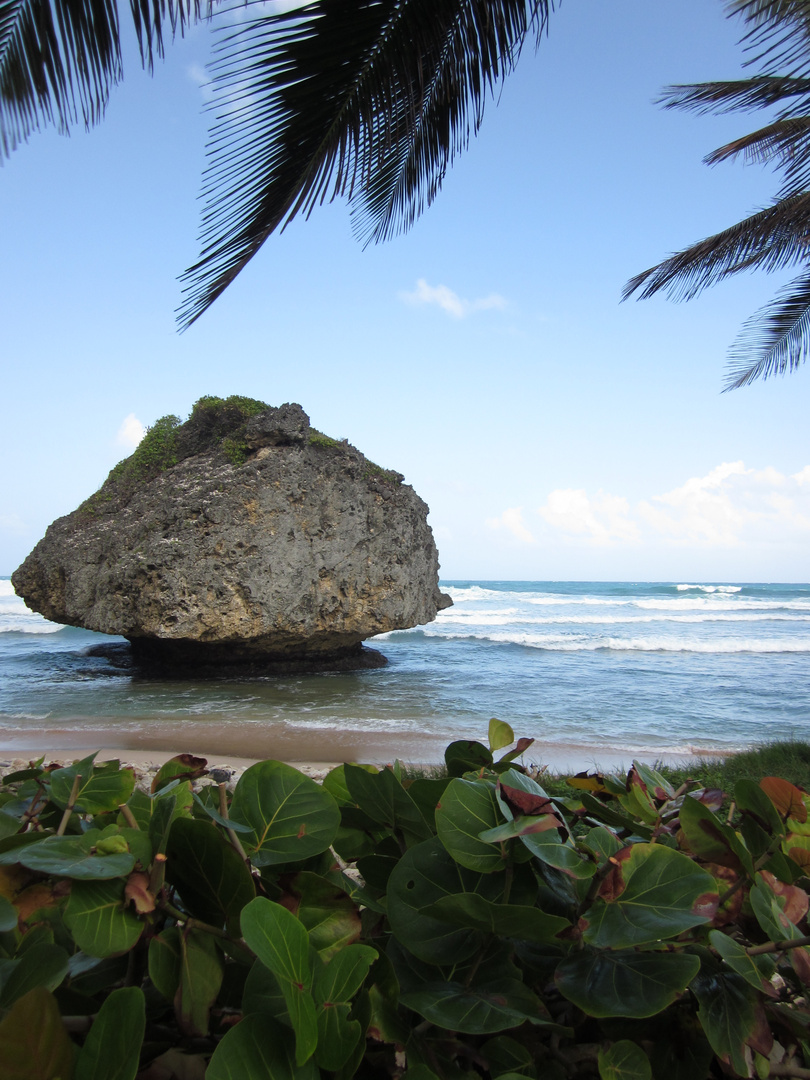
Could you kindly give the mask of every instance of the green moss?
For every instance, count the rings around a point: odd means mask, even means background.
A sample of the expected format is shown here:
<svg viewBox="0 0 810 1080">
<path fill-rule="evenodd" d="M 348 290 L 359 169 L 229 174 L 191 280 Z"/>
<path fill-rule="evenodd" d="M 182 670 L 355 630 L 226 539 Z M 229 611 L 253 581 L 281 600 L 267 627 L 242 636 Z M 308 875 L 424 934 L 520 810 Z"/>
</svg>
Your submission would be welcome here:
<svg viewBox="0 0 810 1080">
<path fill-rule="evenodd" d="M 314 429 L 310 429 L 308 440 L 310 445 L 322 448 L 339 448 L 343 445 L 340 440 L 336 440 Z"/>
<path fill-rule="evenodd" d="M 85 514 L 95 514 L 113 501 L 114 497 L 132 490 L 137 484 L 153 477 L 175 465 L 178 460 L 178 429 L 181 424 L 180 418 L 171 414 L 159 419 L 147 429 L 143 438 L 133 453 L 114 467 L 110 472 L 103 486 L 79 507 L 79 511 Z"/>
<path fill-rule="evenodd" d="M 240 395 L 232 395 L 224 399 L 216 396 L 206 395 L 197 400 L 192 408 L 191 419 L 198 417 L 202 414 L 213 415 L 233 414 L 246 420 L 267 410 L 269 407 L 265 402 Z"/>
<path fill-rule="evenodd" d="M 401 484 L 404 479 L 403 475 L 394 470 L 385 469 L 373 462 L 368 461 L 364 470 L 364 476 L 366 479 L 375 478 L 380 479 L 397 484 Z"/>
</svg>

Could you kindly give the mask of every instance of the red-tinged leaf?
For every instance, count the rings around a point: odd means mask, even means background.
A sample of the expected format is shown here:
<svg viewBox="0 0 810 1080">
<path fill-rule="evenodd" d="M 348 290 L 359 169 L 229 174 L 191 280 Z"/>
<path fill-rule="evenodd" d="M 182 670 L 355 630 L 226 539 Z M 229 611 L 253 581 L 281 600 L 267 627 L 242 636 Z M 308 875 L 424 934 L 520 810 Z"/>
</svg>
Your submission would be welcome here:
<svg viewBox="0 0 810 1080">
<path fill-rule="evenodd" d="M 810 986 L 810 954 L 806 948 L 795 948 L 788 951 L 789 958 L 796 974 L 804 986 Z"/>
<path fill-rule="evenodd" d="M 535 738 L 522 737 L 518 739 L 513 752 L 519 755 L 523 753 L 535 742 Z"/>
<path fill-rule="evenodd" d="M 64 1027 L 56 1000 L 44 986 L 38 986 L 17 1000 L 0 1024 L 0 1064 L 3 1080 L 69 1080 L 73 1073 L 74 1047 Z"/>
<path fill-rule="evenodd" d="M 713 927 L 721 927 L 736 922 L 740 914 L 744 899 L 744 893 L 743 889 L 737 889 L 725 902 L 718 907 L 712 921 Z M 703 867 L 713 876 L 718 885 L 718 892 L 722 895 L 733 887 L 739 878 L 739 874 L 727 866 L 715 863 L 702 863 Z"/>
<path fill-rule="evenodd" d="M 499 783 L 498 787 L 500 795 L 515 817 L 526 816 L 539 816 L 545 814 L 556 814 L 556 809 L 550 798 L 534 793 Z"/>
<path fill-rule="evenodd" d="M 718 788 L 708 788 L 690 793 L 690 797 L 694 798 L 714 813 L 718 813 L 723 805 L 724 798 L 724 794 L 722 790 Z"/>
<path fill-rule="evenodd" d="M 151 790 L 153 794 L 170 782 L 179 778 L 190 781 L 200 778 L 205 774 L 207 767 L 207 759 L 194 756 L 185 752 L 170 759 L 161 766 L 152 783 Z"/>
<path fill-rule="evenodd" d="M 124 892 L 125 901 L 132 903 L 139 914 L 146 914 L 155 910 L 155 898 L 149 890 L 150 879 L 148 874 L 137 871 L 129 875 Z"/>
<path fill-rule="evenodd" d="M 783 819 L 791 818 L 800 823 L 807 821 L 807 808 L 803 799 L 803 792 L 797 787 L 785 780 L 775 777 L 765 777 L 760 782 L 760 786 L 772 802 Z"/>
<path fill-rule="evenodd" d="M 795 846 L 788 850 L 788 856 L 804 870 L 810 873 L 810 850 Z"/>
<path fill-rule="evenodd" d="M 807 914 L 810 901 L 807 894 L 803 889 L 785 883 L 781 881 L 768 871 L 762 871 L 762 877 L 772 891 L 781 901 L 780 905 L 785 916 L 796 926 Z"/>
<path fill-rule="evenodd" d="M 567 784 L 575 789 L 603 793 L 607 790 L 604 783 L 604 779 L 602 775 L 597 773 L 590 773 L 584 771 L 567 778 Z"/>
<path fill-rule="evenodd" d="M 597 893 L 598 897 L 608 902 L 614 902 L 621 894 L 625 888 L 623 869 L 623 863 L 629 859 L 633 850 L 632 845 L 628 845 L 609 858 L 611 868 L 606 874 Z"/>
</svg>

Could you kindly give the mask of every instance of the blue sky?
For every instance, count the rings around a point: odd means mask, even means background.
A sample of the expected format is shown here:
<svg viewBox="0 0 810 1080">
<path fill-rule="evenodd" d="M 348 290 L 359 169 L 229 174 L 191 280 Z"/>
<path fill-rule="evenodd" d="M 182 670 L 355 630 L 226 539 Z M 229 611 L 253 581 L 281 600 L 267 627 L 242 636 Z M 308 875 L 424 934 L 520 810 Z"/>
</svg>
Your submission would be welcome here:
<svg viewBox="0 0 810 1080">
<path fill-rule="evenodd" d="M 346 205 L 330 204 L 271 240 L 220 300 L 183 336 L 174 329 L 181 271 L 195 260 L 207 119 L 203 111 L 210 33 L 201 26 L 171 49 L 151 80 L 130 53 L 125 83 L 114 91 L 103 123 L 88 134 L 35 134 L 0 171 L 3 394 L 0 574 L 10 574 L 57 516 L 68 512 L 101 484 L 111 466 L 129 451 L 125 437 L 167 412 L 184 416 L 202 394 L 245 394 L 273 403 L 300 401 L 317 428 L 347 438 L 379 464 L 400 470 L 428 504 L 446 578 L 808 581 L 810 577 L 810 450 L 806 437 L 810 371 L 721 395 L 726 351 L 745 318 L 772 297 L 785 277 L 752 275 L 717 286 L 690 304 L 619 302 L 622 285 L 631 275 L 768 202 L 779 181 L 766 169 L 730 164 L 709 170 L 702 155 L 760 122 L 755 115 L 706 118 L 664 111 L 653 102 L 664 84 L 739 76 L 742 59 L 739 24 L 724 18 L 721 0 L 565 0 L 537 54 L 528 49 L 467 152 L 457 160 L 436 203 L 407 235 L 365 251 L 354 241 Z"/>
</svg>

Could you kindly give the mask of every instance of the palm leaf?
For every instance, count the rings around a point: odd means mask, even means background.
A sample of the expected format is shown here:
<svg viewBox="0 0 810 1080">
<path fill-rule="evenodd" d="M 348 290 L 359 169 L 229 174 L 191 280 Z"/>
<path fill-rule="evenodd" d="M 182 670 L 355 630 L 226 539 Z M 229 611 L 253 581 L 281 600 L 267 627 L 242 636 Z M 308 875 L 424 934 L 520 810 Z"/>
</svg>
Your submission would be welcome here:
<svg viewBox="0 0 810 1080">
<path fill-rule="evenodd" d="M 793 371 L 805 362 L 810 351 L 810 272 L 793 282 L 779 293 L 776 299 L 748 320 L 729 353 L 729 372 L 724 389 L 728 390 L 742 387 L 758 379 Z"/>
<path fill-rule="evenodd" d="M 778 67 L 786 68 L 791 76 L 802 76 L 810 73 L 810 0 L 727 0 L 727 10 L 729 14 L 741 16 L 749 28 L 743 40 L 746 50 L 753 54 L 747 62 L 753 64 L 766 65 L 771 71 Z"/>
<path fill-rule="evenodd" d="M 180 314 L 181 326 L 188 326 L 214 301 L 272 234 L 298 214 L 308 215 L 316 204 L 340 195 L 361 204 L 358 229 L 376 240 L 409 225 L 436 193 L 448 164 L 479 124 L 485 97 L 512 67 L 530 28 L 542 29 L 555 0 L 314 0 L 296 11 L 266 16 L 222 33 L 214 69 L 215 118 L 205 179 L 201 259 L 184 274 L 185 298 Z"/>
<path fill-rule="evenodd" d="M 782 104 L 787 98 L 796 97 L 800 100 L 790 108 L 780 113 L 781 116 L 798 115 L 806 111 L 810 100 L 810 79 L 770 75 L 761 75 L 747 79 L 669 86 L 664 88 L 658 102 L 668 109 L 679 109 L 691 111 L 704 115 L 710 113 L 721 114 L 742 110 L 748 110 Z"/>
<path fill-rule="evenodd" d="M 723 231 L 707 238 L 674 255 L 631 279 L 623 289 L 623 300 L 640 290 L 639 299 L 646 299 L 663 290 L 674 299 L 691 299 L 705 288 L 732 274 L 755 267 L 771 271 L 805 261 L 807 257 L 806 238 L 810 231 L 810 193 L 805 192 L 775 202 L 769 207 Z"/>
<path fill-rule="evenodd" d="M 719 148 L 704 159 L 706 163 L 712 165 L 742 156 L 747 163 L 774 163 L 784 169 L 785 183 L 778 193 L 778 200 L 788 198 L 807 189 L 810 184 L 810 116 L 799 116 L 779 120 Z"/>
<path fill-rule="evenodd" d="M 62 132 L 78 122 L 91 127 L 103 114 L 111 87 L 122 78 L 119 15 L 116 0 L 0 0 L 0 161 L 33 132 L 47 123 L 55 123 Z M 170 27 L 172 33 L 198 14 L 198 0 L 132 0 L 132 11 L 145 63 L 151 64 L 153 51 L 161 52 L 163 36 Z"/>
</svg>

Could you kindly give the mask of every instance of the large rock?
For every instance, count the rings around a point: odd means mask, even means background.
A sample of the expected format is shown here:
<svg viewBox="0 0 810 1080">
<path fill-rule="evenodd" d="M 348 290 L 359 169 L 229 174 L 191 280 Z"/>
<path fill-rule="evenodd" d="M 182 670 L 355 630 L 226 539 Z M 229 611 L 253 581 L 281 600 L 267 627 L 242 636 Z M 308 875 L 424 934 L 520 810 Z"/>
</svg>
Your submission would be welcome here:
<svg viewBox="0 0 810 1080">
<path fill-rule="evenodd" d="M 362 666 L 377 655 L 360 644 L 373 635 L 429 622 L 451 601 L 438 590 L 438 559 L 424 503 L 398 474 L 378 468 L 347 442 L 337 442 L 314 431 L 300 405 L 288 404 L 276 409 L 244 398 L 203 398 L 184 425 L 172 416 L 157 422 L 131 458 L 116 466 L 101 489 L 73 513 L 56 521 L 11 579 L 28 606 L 54 621 L 128 638 L 137 657 L 150 657 L 171 665 L 248 663 L 269 670 Z"/>
</svg>

